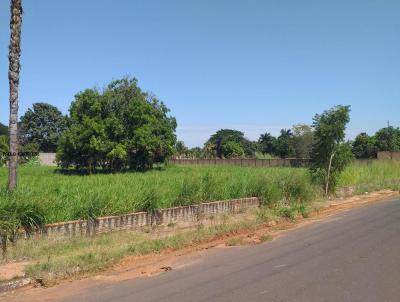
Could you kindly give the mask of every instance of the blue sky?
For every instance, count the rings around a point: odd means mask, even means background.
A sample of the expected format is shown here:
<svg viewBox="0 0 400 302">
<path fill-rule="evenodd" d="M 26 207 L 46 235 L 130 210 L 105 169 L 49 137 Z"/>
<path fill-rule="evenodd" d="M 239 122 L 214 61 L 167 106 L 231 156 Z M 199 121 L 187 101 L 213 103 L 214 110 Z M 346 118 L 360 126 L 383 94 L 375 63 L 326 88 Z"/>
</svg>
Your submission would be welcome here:
<svg viewBox="0 0 400 302">
<path fill-rule="evenodd" d="M 200 145 L 218 128 L 233 128 L 244 131 L 249 138 L 256 139 L 260 133 L 267 131 L 277 134 L 280 128 L 299 123 L 311 123 L 313 115 L 336 104 L 351 104 L 352 110 L 348 133 L 349 138 L 362 131 L 372 134 L 378 129 L 387 125 L 387 121 L 396 126 L 400 125 L 400 0 L 329 1 L 319 0 L 286 1 L 250 0 L 245 1 L 201 0 L 196 1 L 148 0 L 144 1 L 122 0 L 24 0 L 25 13 L 23 22 L 22 63 L 20 90 L 20 115 L 34 102 L 43 101 L 55 105 L 66 114 L 75 94 L 83 89 L 96 86 L 100 88 L 113 79 L 128 75 L 138 78 L 141 87 L 152 92 L 165 102 L 178 121 L 178 137 L 191 146 Z M 7 59 L 9 32 L 9 1 L 1 0 L 0 6 L 0 122 L 8 122 L 8 98 Z"/>
</svg>

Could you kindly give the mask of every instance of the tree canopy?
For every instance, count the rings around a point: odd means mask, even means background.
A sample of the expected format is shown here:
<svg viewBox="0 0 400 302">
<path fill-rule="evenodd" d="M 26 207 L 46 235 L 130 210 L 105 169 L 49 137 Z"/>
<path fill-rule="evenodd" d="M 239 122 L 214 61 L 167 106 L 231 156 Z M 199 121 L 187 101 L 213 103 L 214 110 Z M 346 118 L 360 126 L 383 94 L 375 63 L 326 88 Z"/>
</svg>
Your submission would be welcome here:
<svg viewBox="0 0 400 302">
<path fill-rule="evenodd" d="M 260 135 L 259 139 L 258 140 L 258 149 L 261 153 L 265 154 L 269 154 L 271 155 L 275 154 L 276 138 L 273 136 L 268 132 L 265 133 Z"/>
<path fill-rule="evenodd" d="M 37 144 L 40 151 L 47 152 L 56 152 L 58 141 L 61 135 L 67 129 L 67 119 L 56 107 L 46 103 L 33 103 L 33 109 L 28 109 L 26 113 L 21 117 L 20 128 L 20 138 L 23 144 L 32 143 Z"/>
<path fill-rule="evenodd" d="M 205 144 L 205 150 L 211 154 L 216 154 L 214 155 L 220 158 L 227 158 L 247 156 L 248 157 L 253 157 L 255 152 L 255 148 L 254 143 L 249 140 L 245 137 L 243 132 L 235 130 L 229 129 L 221 129 L 211 136 L 209 140 Z"/>
<path fill-rule="evenodd" d="M 275 154 L 282 158 L 284 158 L 293 157 L 295 152 L 292 145 L 293 138 L 293 134 L 291 130 L 289 129 L 281 129 L 280 134 L 276 140 L 275 145 Z"/>
<path fill-rule="evenodd" d="M 177 124 L 175 118 L 168 116 L 169 109 L 161 102 L 150 94 L 144 92 L 138 87 L 136 79 L 124 78 L 112 82 L 101 92 L 95 89 L 89 89 L 77 94 L 70 108 L 70 125 L 61 138 L 57 153 L 57 160 L 62 167 L 74 166 L 78 168 L 85 168 L 91 170 L 100 166 L 114 170 L 119 170 L 127 168 L 142 171 L 151 168 L 153 164 L 163 162 L 173 154 L 176 141 L 175 131 Z"/>
<path fill-rule="evenodd" d="M 292 127 L 293 136 L 292 139 L 292 147 L 294 152 L 294 156 L 297 158 L 309 158 L 312 146 L 314 139 L 314 133 L 312 127 L 308 125 L 304 124 L 297 124 Z"/>
<path fill-rule="evenodd" d="M 314 135 L 314 141 L 311 152 L 311 165 L 310 170 L 314 177 L 325 184 L 325 190 L 326 194 L 335 188 L 338 177 L 352 157 L 351 148 L 349 144 L 344 142 L 346 126 L 350 120 L 350 106 L 336 106 L 320 114 L 315 115 L 313 125 L 315 130 Z"/>
<path fill-rule="evenodd" d="M 376 145 L 379 151 L 400 151 L 400 130 L 399 128 L 395 128 L 391 126 L 388 126 L 388 127 L 380 129 L 375 135 L 376 143 Z"/>
<path fill-rule="evenodd" d="M 376 142 L 375 136 L 370 136 L 366 133 L 364 132 L 356 136 L 356 137 L 353 143 L 352 150 L 353 153 L 355 158 L 359 159 L 376 158 L 377 152 L 378 150 Z"/>
<path fill-rule="evenodd" d="M 4 135 L 8 136 L 8 127 L 4 125 L 1 123 L 0 124 L 0 135 Z"/>
<path fill-rule="evenodd" d="M 177 141 L 175 145 L 175 156 L 182 158 L 182 157 L 185 158 L 188 156 L 189 150 L 188 148 L 183 141 Z"/>
</svg>

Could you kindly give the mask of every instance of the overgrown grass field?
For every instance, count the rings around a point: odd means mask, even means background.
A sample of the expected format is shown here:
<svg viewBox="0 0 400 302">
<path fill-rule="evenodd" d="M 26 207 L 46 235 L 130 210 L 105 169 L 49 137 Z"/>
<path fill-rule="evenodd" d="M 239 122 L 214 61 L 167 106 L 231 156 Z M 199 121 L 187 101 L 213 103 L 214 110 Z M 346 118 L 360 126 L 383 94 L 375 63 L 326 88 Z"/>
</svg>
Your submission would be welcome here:
<svg viewBox="0 0 400 302">
<path fill-rule="evenodd" d="M 306 169 L 298 168 L 259 168 L 227 166 L 223 167 L 204 166 L 194 167 L 183 167 L 171 166 L 143 173 L 128 172 L 124 173 L 108 174 L 79 175 L 74 173 L 64 174 L 54 167 L 32 166 L 20 166 L 19 171 L 19 180 L 18 189 L 12 194 L 6 191 L 7 168 L 0 168 L 0 203 L 15 201 L 33 204 L 42 209 L 45 216 L 46 223 L 86 218 L 89 214 L 97 216 L 114 215 L 143 210 L 192 204 L 201 202 L 255 196 L 262 198 L 263 202 L 271 207 L 283 201 L 287 203 L 304 203 L 321 196 L 320 188 L 313 184 Z M 398 188 L 398 181 L 400 177 L 400 162 L 375 162 L 368 164 L 359 164 L 355 163 L 349 166 L 343 174 L 339 182 L 339 186 L 366 185 L 361 189 L 370 190 L 389 188 Z"/>
</svg>

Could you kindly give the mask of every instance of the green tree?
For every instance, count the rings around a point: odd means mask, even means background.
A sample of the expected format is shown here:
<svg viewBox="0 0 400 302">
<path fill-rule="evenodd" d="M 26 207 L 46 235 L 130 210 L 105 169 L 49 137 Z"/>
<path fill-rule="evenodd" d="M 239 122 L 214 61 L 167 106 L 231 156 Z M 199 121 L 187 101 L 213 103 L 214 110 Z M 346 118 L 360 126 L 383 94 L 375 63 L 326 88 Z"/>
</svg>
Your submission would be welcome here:
<svg viewBox="0 0 400 302">
<path fill-rule="evenodd" d="M 292 146 L 293 134 L 291 130 L 289 129 L 282 129 L 279 136 L 278 137 L 275 142 L 275 154 L 280 157 L 282 158 L 293 157 L 294 155 L 294 150 Z"/>
<path fill-rule="evenodd" d="M 20 138 L 24 144 L 29 143 L 34 143 L 38 145 L 40 151 L 47 152 L 56 152 L 58 141 L 61 135 L 67 129 L 67 118 L 55 107 L 49 104 L 43 103 L 33 103 L 33 109 L 28 109 L 26 113 L 21 117 L 20 126 Z"/>
<path fill-rule="evenodd" d="M 206 157 L 203 151 L 200 147 L 195 147 L 188 150 L 188 155 L 192 158 L 202 158 Z"/>
<path fill-rule="evenodd" d="M 313 176 L 318 180 L 324 183 L 325 189 L 325 194 L 335 189 L 339 175 L 352 158 L 351 147 L 349 143 L 344 143 L 346 126 L 350 120 L 349 114 L 350 110 L 350 106 L 336 106 L 320 114 L 315 115 L 313 125 L 315 130 L 314 137 L 314 143 L 311 152 L 311 163 L 310 170 Z"/>
<path fill-rule="evenodd" d="M 313 128 L 308 125 L 304 124 L 298 124 L 293 126 L 292 130 L 293 136 L 291 141 L 292 143 L 292 147 L 294 151 L 294 156 L 297 158 L 309 158 L 314 138 Z"/>
<path fill-rule="evenodd" d="M 187 147 L 186 146 L 183 141 L 177 141 L 175 147 L 175 151 L 177 156 L 180 157 L 186 157 L 188 155 L 188 151 L 189 151 Z"/>
<path fill-rule="evenodd" d="M 227 150 L 222 147 L 229 142 L 235 142 L 243 149 L 245 156 L 250 157 L 254 157 L 255 151 L 255 145 L 251 141 L 244 137 L 244 133 L 236 130 L 228 129 L 221 129 L 211 136 L 209 140 L 205 143 L 205 147 L 206 153 L 211 154 L 215 153 L 216 157 L 223 158 L 231 155 L 229 154 L 225 154 L 223 150 Z"/>
<path fill-rule="evenodd" d="M 376 143 L 378 151 L 400 151 L 400 129 L 389 126 L 390 127 L 383 128 L 378 131 L 375 135 Z"/>
<path fill-rule="evenodd" d="M 0 135 L 4 135 L 8 136 L 8 127 L 4 125 L 1 123 L 0 124 Z"/>
<path fill-rule="evenodd" d="M 10 109 L 9 128 L 9 150 L 11 154 L 9 158 L 9 170 L 8 187 L 11 192 L 17 187 L 18 141 L 18 116 L 19 88 L 20 70 L 21 40 L 22 16 L 23 12 L 22 5 L 22 0 L 11 0 L 10 11 L 11 11 L 10 24 L 10 31 L 9 60 L 9 69 L 8 74 L 10 95 L 9 96 Z"/>
<path fill-rule="evenodd" d="M 221 146 L 221 151 L 225 158 L 240 158 L 244 156 L 244 150 L 242 146 L 237 142 L 233 141 L 224 141 Z"/>
<path fill-rule="evenodd" d="M 100 92 L 94 89 L 88 89 L 76 95 L 70 107 L 70 125 L 61 137 L 57 152 L 57 160 L 62 167 L 66 168 L 70 166 L 92 170 L 99 166 L 113 170 L 118 170 L 128 167 L 134 170 L 143 171 L 149 169 L 156 163 L 162 163 L 173 154 L 176 139 L 175 132 L 177 124 L 175 118 L 168 116 L 169 109 L 161 102 L 143 91 L 138 87 L 136 79 L 124 78 L 110 83 L 104 91 Z"/>
<path fill-rule="evenodd" d="M 267 132 L 265 133 L 260 135 L 260 136 L 258 140 L 258 151 L 264 154 L 269 154 L 271 155 L 276 153 L 275 147 L 276 143 L 276 138 L 269 133 Z"/>
<path fill-rule="evenodd" d="M 352 151 L 355 158 L 360 159 L 376 158 L 377 153 L 377 149 L 375 137 L 369 135 L 363 132 L 356 136 L 352 146 Z"/>
</svg>

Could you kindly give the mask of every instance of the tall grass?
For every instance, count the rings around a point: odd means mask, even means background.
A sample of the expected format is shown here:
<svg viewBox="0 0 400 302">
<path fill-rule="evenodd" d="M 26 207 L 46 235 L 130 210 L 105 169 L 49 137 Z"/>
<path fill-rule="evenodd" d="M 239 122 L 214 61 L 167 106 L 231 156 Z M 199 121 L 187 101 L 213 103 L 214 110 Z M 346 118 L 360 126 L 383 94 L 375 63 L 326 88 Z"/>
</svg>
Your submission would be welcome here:
<svg viewBox="0 0 400 302">
<path fill-rule="evenodd" d="M 346 186 L 354 186 L 358 187 L 359 191 L 372 191 L 382 189 L 386 189 L 400 190 L 400 161 L 373 161 L 366 163 L 354 163 L 345 169 L 339 181 L 339 186 L 343 187 Z"/>
<path fill-rule="evenodd" d="M 271 208 L 277 205 L 295 205 L 304 204 L 320 195 L 320 188 L 313 184 L 306 169 L 298 168 L 261 168 L 226 166 L 222 167 L 205 166 L 193 167 L 183 167 L 171 166 L 164 169 L 140 173 L 130 172 L 111 174 L 104 174 L 82 175 L 72 173 L 68 174 L 61 174 L 56 168 L 48 167 L 20 166 L 19 171 L 19 183 L 18 188 L 13 194 L 6 191 L 7 172 L 5 168 L 0 168 L 0 205 L 15 202 L 28 202 L 45 210 L 45 218 L 47 223 L 60 221 L 80 219 L 95 216 L 116 215 L 143 210 L 154 211 L 158 208 L 192 204 L 201 202 L 254 196 L 261 198 L 263 204 Z M 372 189 L 381 189 L 387 187 L 395 188 L 400 178 L 400 162 L 375 162 L 368 165 L 353 164 L 346 169 L 340 180 L 339 186 L 351 186 L 365 184 L 374 184 Z"/>
<path fill-rule="evenodd" d="M 271 168 L 267 169 L 239 167 L 168 167 L 163 170 L 156 170 L 144 173 L 129 172 L 115 174 L 71 175 L 61 174 L 53 167 L 36 167 L 20 166 L 19 171 L 19 187 L 12 195 L 5 190 L 6 178 L 6 169 L 0 169 L 0 175 L 3 185 L 0 191 L 0 203 L 5 203 L 13 201 L 26 201 L 39 205 L 46 210 L 46 219 L 48 223 L 67 220 L 86 218 L 90 212 L 98 216 L 109 215 L 116 215 L 136 211 L 191 204 L 195 203 L 252 196 L 261 197 L 265 203 L 272 204 L 284 198 L 289 202 L 296 200 L 308 200 L 312 198 L 316 189 L 311 183 L 306 170 L 302 169 L 280 168 Z"/>
</svg>

